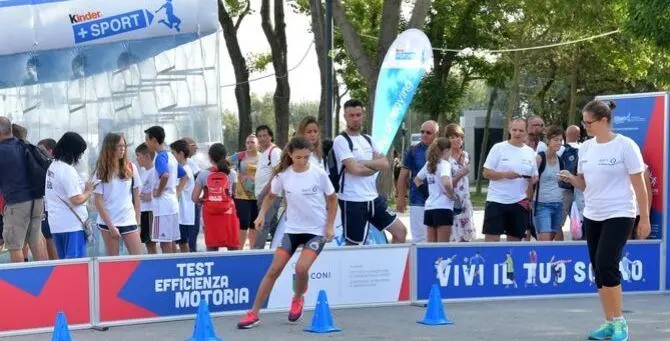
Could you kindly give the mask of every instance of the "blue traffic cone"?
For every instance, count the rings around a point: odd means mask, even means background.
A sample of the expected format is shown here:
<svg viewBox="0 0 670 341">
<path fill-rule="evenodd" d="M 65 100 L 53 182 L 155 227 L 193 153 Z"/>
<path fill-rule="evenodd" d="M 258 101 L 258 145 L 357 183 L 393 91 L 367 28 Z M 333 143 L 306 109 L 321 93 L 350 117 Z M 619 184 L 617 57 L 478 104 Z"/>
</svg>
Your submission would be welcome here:
<svg viewBox="0 0 670 341">
<path fill-rule="evenodd" d="M 62 311 L 57 313 L 56 320 L 52 337 L 52 341 L 70 341 L 72 340 L 69 329 L 67 321 L 65 314 Z"/>
<path fill-rule="evenodd" d="M 434 284 L 431 289 L 429 300 L 425 315 L 423 320 L 416 322 L 425 325 L 441 325 L 454 324 L 446 317 L 440 294 L 439 288 L 437 284 Z"/>
<path fill-rule="evenodd" d="M 198 310 L 193 331 L 193 336 L 186 341 L 222 341 L 222 339 L 216 336 L 207 303 L 203 300 L 201 300 Z"/>
<path fill-rule="evenodd" d="M 319 293 L 316 306 L 313 317 L 311 326 L 305 329 L 305 331 L 315 333 L 324 333 L 337 332 L 341 331 L 341 329 L 333 325 L 333 321 L 329 306 L 328 301 L 325 290 L 320 290 Z"/>
</svg>

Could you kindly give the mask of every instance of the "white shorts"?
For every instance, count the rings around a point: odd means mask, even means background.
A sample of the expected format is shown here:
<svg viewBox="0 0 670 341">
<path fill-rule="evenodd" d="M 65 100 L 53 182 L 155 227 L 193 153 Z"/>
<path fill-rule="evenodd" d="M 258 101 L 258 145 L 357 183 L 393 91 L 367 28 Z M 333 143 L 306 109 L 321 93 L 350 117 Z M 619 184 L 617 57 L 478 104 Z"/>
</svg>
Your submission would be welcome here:
<svg viewBox="0 0 670 341">
<path fill-rule="evenodd" d="M 409 206 L 410 218 L 410 228 L 412 236 L 412 243 L 424 243 L 427 241 L 426 236 L 426 232 L 427 228 L 424 224 L 424 206 Z"/>
<path fill-rule="evenodd" d="M 179 226 L 179 214 L 174 214 L 172 215 L 154 216 L 152 227 L 153 225 L 151 238 L 152 242 L 171 242 L 176 241 L 181 239 L 181 236 Z"/>
</svg>

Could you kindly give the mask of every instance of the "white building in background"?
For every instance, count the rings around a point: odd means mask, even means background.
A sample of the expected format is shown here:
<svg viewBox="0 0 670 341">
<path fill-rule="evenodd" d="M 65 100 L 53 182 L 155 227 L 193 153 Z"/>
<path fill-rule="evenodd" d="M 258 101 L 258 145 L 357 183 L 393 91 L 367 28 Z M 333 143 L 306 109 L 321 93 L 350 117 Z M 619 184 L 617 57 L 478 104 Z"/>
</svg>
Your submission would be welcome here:
<svg viewBox="0 0 670 341">
<path fill-rule="evenodd" d="M 460 124 L 464 131 L 465 135 L 464 147 L 466 152 L 470 155 L 471 169 L 469 176 L 470 181 L 476 180 L 479 161 L 480 160 L 481 146 L 483 140 L 486 117 L 486 110 L 465 110 L 460 118 Z M 504 118 L 503 114 L 498 112 L 492 112 L 489 128 L 489 133 L 487 153 L 490 148 L 496 143 L 501 141 L 503 132 Z"/>
</svg>

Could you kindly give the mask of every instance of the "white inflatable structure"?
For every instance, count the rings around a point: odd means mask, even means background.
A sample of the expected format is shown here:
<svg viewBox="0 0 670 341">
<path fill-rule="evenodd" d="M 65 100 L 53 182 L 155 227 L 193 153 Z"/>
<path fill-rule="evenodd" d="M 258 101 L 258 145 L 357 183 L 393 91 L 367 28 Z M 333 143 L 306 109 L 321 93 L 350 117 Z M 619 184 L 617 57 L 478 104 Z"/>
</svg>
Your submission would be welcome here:
<svg viewBox="0 0 670 341">
<path fill-rule="evenodd" d="M 168 142 L 183 136 L 191 136 L 204 145 L 223 140 L 220 116 L 219 47 L 217 0 L 117 0 L 113 1 L 91 0 L 2 0 L 0 6 L 0 114 L 29 129 L 28 139 L 34 143 L 44 138 L 58 139 L 66 130 L 80 133 L 89 143 L 87 154 L 80 164 L 80 171 L 90 174 L 105 134 L 111 132 L 122 132 L 128 140 L 130 154 L 144 139 L 143 130 L 153 125 L 162 125 L 166 130 Z"/>
</svg>

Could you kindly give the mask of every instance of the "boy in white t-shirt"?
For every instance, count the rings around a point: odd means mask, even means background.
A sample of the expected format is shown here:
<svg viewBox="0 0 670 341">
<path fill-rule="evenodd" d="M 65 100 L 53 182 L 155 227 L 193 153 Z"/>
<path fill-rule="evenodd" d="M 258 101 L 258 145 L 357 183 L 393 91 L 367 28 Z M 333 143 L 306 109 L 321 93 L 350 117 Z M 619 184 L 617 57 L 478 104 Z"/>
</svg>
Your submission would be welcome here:
<svg viewBox="0 0 670 341">
<path fill-rule="evenodd" d="M 150 150 L 156 153 L 154 164 L 155 170 L 158 176 L 157 184 L 153 192 L 153 216 L 152 241 L 160 243 L 162 252 L 165 253 L 174 253 L 176 250 L 175 242 L 181 238 L 179 227 L 179 205 L 176 191 L 179 179 L 184 175 L 184 170 L 177 162 L 175 158 L 169 151 L 169 147 L 164 145 L 165 139 L 165 133 L 163 128 L 158 126 L 153 126 L 145 131 L 146 136 L 145 141 Z"/>
<path fill-rule="evenodd" d="M 189 155 L 189 146 L 187 141 L 183 140 L 178 140 L 169 145 L 173 154 L 177 161 L 185 171 L 185 176 L 180 179 L 177 189 L 177 195 L 179 203 L 179 216 L 180 238 L 176 243 L 182 253 L 191 251 L 195 253 L 197 244 L 197 239 L 199 228 L 195 226 L 195 204 L 191 199 L 195 183 L 194 174 L 187 162 L 187 155 Z"/>
<path fill-rule="evenodd" d="M 137 161 L 140 167 L 139 171 L 140 175 L 141 185 L 140 189 L 141 209 L 140 236 L 141 242 L 146 246 L 148 254 L 157 254 L 156 243 L 151 240 L 153 220 L 153 190 L 156 186 L 157 180 L 157 175 L 154 169 L 154 163 L 155 153 L 150 151 L 146 143 L 142 143 L 135 150 Z"/>
</svg>

